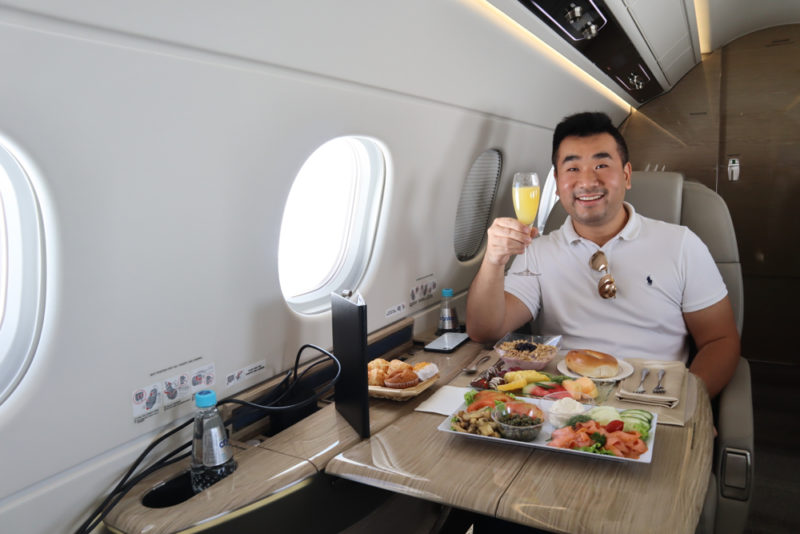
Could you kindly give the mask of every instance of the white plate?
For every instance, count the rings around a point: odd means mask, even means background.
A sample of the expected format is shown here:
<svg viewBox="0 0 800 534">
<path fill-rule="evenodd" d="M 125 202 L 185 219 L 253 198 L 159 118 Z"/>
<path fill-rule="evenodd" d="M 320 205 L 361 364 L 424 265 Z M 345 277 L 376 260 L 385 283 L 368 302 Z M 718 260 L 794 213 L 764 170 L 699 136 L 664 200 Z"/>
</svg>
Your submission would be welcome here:
<svg viewBox="0 0 800 534">
<path fill-rule="evenodd" d="M 517 441 L 499 437 L 486 436 L 451 430 L 451 418 L 457 413 L 467 408 L 463 403 L 458 409 L 449 416 L 438 426 L 437 430 L 460 436 L 486 441 L 515 445 L 532 448 L 544 449 L 549 451 L 566 453 L 576 455 L 581 455 L 604 460 L 639 463 L 651 463 L 657 425 L 657 414 L 653 413 L 650 432 L 646 443 L 648 450 L 637 459 L 613 456 L 550 446 L 546 443 L 551 439 L 552 432 L 556 428 L 546 421 L 536 439 L 529 442 Z M 522 398 L 518 397 L 517 400 L 537 404 L 546 414 L 548 406 L 556 401 Z"/>
<path fill-rule="evenodd" d="M 626 378 L 632 374 L 634 370 L 633 365 L 624 360 L 618 359 L 618 374 L 612 377 L 604 378 L 590 378 L 594 381 L 599 382 L 612 382 L 619 381 Z M 564 358 L 557 363 L 557 370 L 565 375 L 575 378 L 579 378 L 583 376 L 570 370 L 567 366 Z"/>
</svg>

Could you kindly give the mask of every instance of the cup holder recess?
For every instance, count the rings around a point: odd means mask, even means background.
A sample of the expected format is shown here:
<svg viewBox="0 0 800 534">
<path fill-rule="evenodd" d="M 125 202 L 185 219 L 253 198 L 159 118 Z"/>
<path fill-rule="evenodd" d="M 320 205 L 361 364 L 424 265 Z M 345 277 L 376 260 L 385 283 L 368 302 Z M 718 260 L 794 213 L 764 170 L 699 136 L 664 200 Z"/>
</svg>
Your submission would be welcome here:
<svg viewBox="0 0 800 534">
<path fill-rule="evenodd" d="M 143 506 L 150 508 L 167 508 L 184 502 L 195 495 L 191 482 L 190 472 L 187 470 L 166 482 L 154 488 L 144 495 L 142 502 Z"/>
</svg>

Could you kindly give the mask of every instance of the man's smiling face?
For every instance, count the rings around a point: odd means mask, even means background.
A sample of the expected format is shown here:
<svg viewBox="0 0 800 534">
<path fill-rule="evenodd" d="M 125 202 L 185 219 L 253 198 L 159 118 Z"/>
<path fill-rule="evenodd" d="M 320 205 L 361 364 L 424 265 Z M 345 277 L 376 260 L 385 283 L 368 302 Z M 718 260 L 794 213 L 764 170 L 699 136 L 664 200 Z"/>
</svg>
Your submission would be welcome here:
<svg viewBox="0 0 800 534">
<path fill-rule="evenodd" d="M 599 232 L 615 234 L 623 227 L 627 217 L 623 205 L 626 190 L 631 188 L 631 163 L 623 163 L 615 140 L 610 134 L 602 133 L 585 137 L 571 136 L 564 138 L 558 149 L 555 172 L 558 192 L 562 204 L 567 212 L 572 218 L 576 231 L 583 236 L 582 230 L 588 230 L 595 235 Z"/>
</svg>

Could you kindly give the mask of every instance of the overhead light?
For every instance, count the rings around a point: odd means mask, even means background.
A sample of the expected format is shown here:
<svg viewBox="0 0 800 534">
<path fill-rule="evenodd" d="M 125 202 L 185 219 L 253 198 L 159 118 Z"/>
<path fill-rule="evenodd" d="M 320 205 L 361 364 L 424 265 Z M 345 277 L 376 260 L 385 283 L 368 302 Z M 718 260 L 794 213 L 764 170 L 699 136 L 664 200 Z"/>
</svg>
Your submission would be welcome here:
<svg viewBox="0 0 800 534">
<path fill-rule="evenodd" d="M 563 9 L 563 1 L 555 0 L 529 0 L 530 4 L 537 9 L 564 33 L 567 37 L 573 41 L 588 40 L 593 39 L 606 24 L 608 20 L 599 9 L 593 0 L 576 0 L 569 3 L 567 7 Z"/>
</svg>

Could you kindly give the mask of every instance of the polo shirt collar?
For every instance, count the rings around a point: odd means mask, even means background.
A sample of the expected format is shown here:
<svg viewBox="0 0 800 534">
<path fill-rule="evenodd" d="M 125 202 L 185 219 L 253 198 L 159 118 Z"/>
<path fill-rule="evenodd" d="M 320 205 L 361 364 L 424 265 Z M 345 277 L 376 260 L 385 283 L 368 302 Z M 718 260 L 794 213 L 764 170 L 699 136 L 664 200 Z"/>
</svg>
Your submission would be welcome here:
<svg viewBox="0 0 800 534">
<path fill-rule="evenodd" d="M 641 221 L 640 217 L 635 211 L 634 207 L 629 202 L 624 202 L 623 204 L 629 215 L 627 223 L 619 233 L 613 239 L 632 240 L 639 236 L 641 228 Z M 571 216 L 568 215 L 562 227 L 563 231 L 568 243 L 572 244 L 584 240 L 575 230 L 572 221 Z"/>
</svg>

